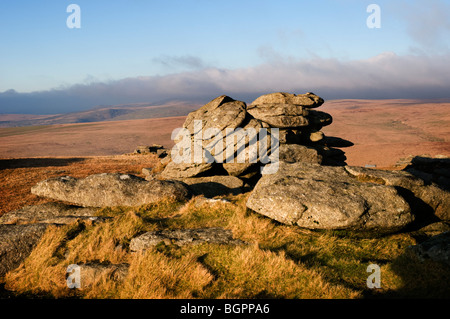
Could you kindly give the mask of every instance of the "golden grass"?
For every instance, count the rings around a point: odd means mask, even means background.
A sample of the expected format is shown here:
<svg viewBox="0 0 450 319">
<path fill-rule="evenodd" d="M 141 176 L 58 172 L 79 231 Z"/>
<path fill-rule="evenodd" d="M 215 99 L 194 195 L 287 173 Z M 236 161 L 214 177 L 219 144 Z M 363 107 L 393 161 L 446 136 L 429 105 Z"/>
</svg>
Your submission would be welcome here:
<svg viewBox="0 0 450 319">
<path fill-rule="evenodd" d="M 40 181 L 48 178 L 67 175 L 80 178 L 99 173 L 114 173 L 116 172 L 134 174 L 143 177 L 141 170 L 146 167 L 160 167 L 159 161 L 155 155 L 149 154 L 150 155 L 130 156 L 121 155 L 117 156 L 89 157 L 77 158 L 33 158 L 9 160 L 7 159 L 0 159 L 0 182 L 2 186 L 2 190 L 0 193 L 0 216 L 7 212 L 20 208 L 26 205 L 33 205 L 48 202 L 48 200 L 40 198 L 30 193 L 30 188 Z"/>
<path fill-rule="evenodd" d="M 128 280 L 123 284 L 123 288 L 120 292 L 117 297 L 122 298 L 150 298 L 154 299 L 169 298 L 192 298 L 198 295 L 201 290 L 213 280 L 213 277 L 208 270 L 196 261 L 197 255 L 189 253 L 178 258 L 171 258 L 157 251 L 149 250 L 143 253 L 137 253 L 131 259 Z"/>
<path fill-rule="evenodd" d="M 100 223 L 75 223 L 61 227 L 49 227 L 38 245 L 20 267 L 8 273 L 3 280 L 6 289 L 28 296 L 40 295 L 59 298 L 75 297 L 80 298 L 344 298 L 385 297 L 449 297 L 450 272 L 444 266 L 430 262 L 422 262 L 407 253 L 407 247 L 416 244 L 416 240 L 409 234 L 400 234 L 374 238 L 360 238 L 344 232 L 315 232 L 281 224 L 248 210 L 245 205 L 249 194 L 227 197 L 229 203 L 208 203 L 198 196 L 185 203 L 167 199 L 159 202 L 134 208 L 126 207 L 104 208 L 98 210 L 97 215 L 112 217 L 108 221 Z M 128 244 L 134 236 L 147 231 L 201 227 L 221 227 L 232 230 L 234 237 L 246 242 L 245 246 L 206 244 L 183 247 L 160 245 L 141 253 L 131 252 Z M 88 263 L 129 264 L 127 276 L 121 281 L 117 281 L 107 274 L 102 276 L 91 286 L 81 289 L 68 289 L 65 283 L 67 265 Z M 369 289 L 366 285 L 368 274 L 366 268 L 373 263 L 381 266 L 381 289 Z M 92 168 L 84 168 L 92 172 Z"/>
<path fill-rule="evenodd" d="M 65 265 L 61 261 L 56 255 L 58 249 L 67 239 L 67 235 L 74 231 L 79 227 L 78 223 L 58 228 L 54 226 L 50 226 L 42 238 L 40 242 L 30 255 L 15 271 L 8 273 L 5 277 L 6 289 L 25 294 L 50 295 L 55 298 L 69 296 L 65 280 L 65 270 L 69 264 Z"/>
</svg>

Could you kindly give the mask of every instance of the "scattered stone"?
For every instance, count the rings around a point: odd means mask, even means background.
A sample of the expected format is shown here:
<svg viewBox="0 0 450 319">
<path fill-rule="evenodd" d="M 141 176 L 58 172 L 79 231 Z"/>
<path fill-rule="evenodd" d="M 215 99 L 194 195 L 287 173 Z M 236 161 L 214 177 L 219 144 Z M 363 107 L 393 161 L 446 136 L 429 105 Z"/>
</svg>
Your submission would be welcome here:
<svg viewBox="0 0 450 319">
<path fill-rule="evenodd" d="M 150 147 L 148 146 L 143 146 L 141 145 L 136 148 L 134 152 L 135 154 L 139 154 L 150 153 Z"/>
<path fill-rule="evenodd" d="M 88 207 L 88 208 L 69 205 L 61 203 L 50 202 L 44 204 L 32 206 L 26 206 L 17 210 L 9 212 L 0 217 L 0 224 L 28 224 L 32 223 L 51 224 L 69 224 L 79 220 L 86 220 L 94 222 L 103 221 L 107 218 L 95 216 L 97 208 Z"/>
<path fill-rule="evenodd" d="M 296 225 L 311 229 L 342 229 L 383 233 L 395 232 L 403 228 L 414 220 L 408 203 L 400 196 L 395 188 L 391 186 L 360 182 L 350 176 L 343 167 L 328 167 L 315 164 L 298 163 L 292 164 L 280 162 L 279 170 L 274 174 L 263 176 L 256 185 L 247 202 L 247 207 L 261 214 L 288 225 Z"/>
<path fill-rule="evenodd" d="M 144 250 L 162 243 L 166 245 L 172 245 L 183 246 L 191 244 L 197 244 L 208 243 L 219 244 L 238 245 L 243 243 L 242 241 L 233 238 L 231 230 L 220 228 L 202 228 L 198 229 L 188 229 L 170 230 L 154 231 L 145 233 L 132 239 L 130 243 L 130 250 L 135 252 Z"/>
<path fill-rule="evenodd" d="M 8 272 L 16 268 L 26 259 L 37 244 L 44 233 L 48 226 L 47 224 L 32 224 L 28 225 L 0 225 L 0 278 Z"/>
<path fill-rule="evenodd" d="M 127 174 L 116 174 L 104 173 L 89 176 L 83 179 L 79 179 L 67 176 L 48 179 L 40 182 L 30 190 L 35 195 L 63 201 L 86 207 L 127 206 L 138 206 L 155 202 L 167 197 L 171 197 L 177 200 L 185 200 L 191 197 L 190 192 L 185 185 L 177 181 L 163 181 L 155 179 L 149 181 L 133 175 Z"/>
<path fill-rule="evenodd" d="M 448 231 L 435 236 L 434 236 L 418 245 L 412 246 L 409 248 L 419 259 L 423 260 L 430 259 L 436 262 L 442 263 L 450 267 L 450 232 Z"/>
<path fill-rule="evenodd" d="M 134 151 L 134 154 L 151 154 L 151 153 L 159 155 L 159 154 L 164 152 L 167 150 L 165 150 L 163 145 L 155 144 L 151 145 L 153 146 L 148 146 L 142 145 L 138 146 Z"/>
</svg>

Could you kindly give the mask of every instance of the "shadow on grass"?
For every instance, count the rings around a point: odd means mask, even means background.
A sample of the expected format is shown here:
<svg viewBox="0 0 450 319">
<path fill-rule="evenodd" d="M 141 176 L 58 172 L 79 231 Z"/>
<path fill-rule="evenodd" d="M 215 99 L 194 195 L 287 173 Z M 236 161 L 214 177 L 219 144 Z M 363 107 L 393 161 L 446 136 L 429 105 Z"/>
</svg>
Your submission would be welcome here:
<svg viewBox="0 0 450 319">
<path fill-rule="evenodd" d="M 401 278 L 402 284 L 398 289 L 388 291 L 384 293 L 377 293 L 366 297 L 379 298 L 419 298 L 446 299 L 450 298 L 450 267 L 440 263 L 429 260 L 420 260 L 408 250 L 406 252 L 394 260 L 391 265 L 393 272 Z"/>
<path fill-rule="evenodd" d="M 60 166 L 66 166 L 72 163 L 83 162 L 86 158 L 21 158 L 19 159 L 0 159 L 0 170 L 6 169 L 25 168 L 41 167 Z"/>
</svg>

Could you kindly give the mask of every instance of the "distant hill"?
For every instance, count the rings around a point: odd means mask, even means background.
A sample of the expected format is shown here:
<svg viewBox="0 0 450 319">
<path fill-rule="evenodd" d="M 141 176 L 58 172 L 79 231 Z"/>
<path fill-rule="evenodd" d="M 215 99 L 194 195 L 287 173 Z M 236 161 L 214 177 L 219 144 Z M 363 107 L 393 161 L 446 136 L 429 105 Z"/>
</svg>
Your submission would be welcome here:
<svg viewBox="0 0 450 319">
<path fill-rule="evenodd" d="M 116 121 L 138 119 L 159 118 L 183 116 L 194 110 L 198 109 L 201 105 L 196 103 L 179 101 L 174 101 L 161 104 L 140 103 L 109 106 L 99 106 L 95 107 L 90 110 L 65 114 L 47 115 L 13 114 L 0 114 L 0 127 L 18 127 L 23 126 L 46 125 L 62 124 L 83 123 L 110 121 Z"/>
<path fill-rule="evenodd" d="M 414 155 L 422 155 L 427 154 L 431 156 L 443 155 L 450 156 L 450 102 L 431 100 L 400 100 L 337 100 L 327 101 L 318 109 L 333 116 L 333 124 L 323 128 L 323 132 L 326 136 L 337 137 L 350 141 L 355 145 L 343 149 L 347 158 L 347 164 L 358 166 L 372 165 L 378 167 L 392 167 L 399 159 Z M 63 156 L 98 156 L 115 155 L 133 152 L 140 145 L 162 144 L 169 149 L 173 146 L 172 134 L 175 129 L 182 127 L 186 116 L 165 117 L 141 119 L 117 120 L 124 117 L 161 114 L 168 114 L 172 112 L 188 112 L 199 107 L 174 103 L 155 106 L 136 106 L 131 113 L 121 115 L 101 111 L 115 109 L 114 107 L 100 107 L 96 110 L 110 119 L 99 122 L 0 128 L 0 158 L 56 157 Z M 84 119 L 89 112 L 79 112 L 78 120 Z M 116 109 L 127 109 L 125 105 Z M 9 120 L 15 120 L 12 115 Z"/>
</svg>

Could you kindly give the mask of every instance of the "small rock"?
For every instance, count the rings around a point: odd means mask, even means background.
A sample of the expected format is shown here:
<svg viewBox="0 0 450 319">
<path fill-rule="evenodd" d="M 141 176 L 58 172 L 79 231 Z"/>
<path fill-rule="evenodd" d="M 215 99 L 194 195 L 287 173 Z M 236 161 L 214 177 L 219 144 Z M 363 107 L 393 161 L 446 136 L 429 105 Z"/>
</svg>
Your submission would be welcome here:
<svg viewBox="0 0 450 319">
<path fill-rule="evenodd" d="M 309 133 L 309 140 L 312 142 L 316 142 L 321 141 L 324 137 L 324 136 L 323 132 L 319 131 L 313 131 Z"/>
<path fill-rule="evenodd" d="M 142 170 L 142 174 L 143 173 L 145 177 L 153 175 L 152 174 L 153 168 L 143 168 Z"/>
<path fill-rule="evenodd" d="M 48 226 L 47 224 L 32 224 L 28 225 L 0 225 L 0 278 L 8 272 L 18 267 L 29 255 L 34 248 L 38 243 Z"/>
<path fill-rule="evenodd" d="M 448 231 L 435 236 L 417 245 L 409 247 L 410 251 L 412 251 L 418 258 L 423 260 L 430 259 L 434 261 L 442 263 L 450 267 L 450 232 Z"/>
<path fill-rule="evenodd" d="M 135 149 L 134 153 L 137 154 L 142 154 L 150 152 L 150 148 L 147 146 L 139 146 Z"/>
<path fill-rule="evenodd" d="M 135 251 L 141 251 L 157 245 L 161 243 L 168 245 L 184 246 L 190 244 L 200 244 L 205 243 L 238 245 L 243 243 L 242 241 L 234 239 L 230 230 L 219 228 L 202 228 L 198 229 L 189 229 L 167 230 L 148 232 L 132 239 L 130 243 L 130 250 Z"/>
<path fill-rule="evenodd" d="M 136 148 L 134 152 L 136 154 L 143 154 L 154 153 L 158 153 L 158 150 L 163 149 L 163 146 L 158 144 L 154 144 L 151 146 L 147 146 L 141 145 Z"/>
<path fill-rule="evenodd" d="M 78 220 L 88 220 L 96 222 L 105 220 L 105 217 L 99 217 L 95 216 L 97 208 L 88 208 L 51 202 L 33 206 L 26 206 L 20 209 L 6 213 L 6 214 L 0 217 L 0 224 L 27 224 L 31 223 L 54 224 L 69 224 Z"/>
</svg>

